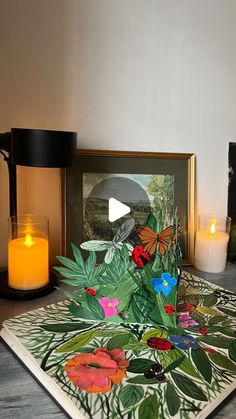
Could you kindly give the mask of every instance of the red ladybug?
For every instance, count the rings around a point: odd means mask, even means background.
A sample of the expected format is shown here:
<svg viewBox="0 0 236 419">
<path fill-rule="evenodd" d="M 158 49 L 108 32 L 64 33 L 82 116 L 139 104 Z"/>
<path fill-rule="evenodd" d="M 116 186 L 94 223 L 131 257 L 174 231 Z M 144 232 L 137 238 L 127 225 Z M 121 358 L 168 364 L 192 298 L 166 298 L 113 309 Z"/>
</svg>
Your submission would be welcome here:
<svg viewBox="0 0 236 419">
<path fill-rule="evenodd" d="M 86 293 L 90 295 L 95 296 L 97 292 L 95 289 L 87 287 L 85 287 L 85 289 Z"/>
<path fill-rule="evenodd" d="M 141 268 L 147 264 L 150 259 L 150 258 L 149 254 L 145 251 L 144 250 L 143 246 L 139 245 L 138 245 L 134 247 L 132 254 L 132 260 L 134 261 L 138 268 Z"/>
<path fill-rule="evenodd" d="M 164 308 L 167 314 L 171 314 L 170 315 L 175 313 L 176 309 L 173 305 L 167 304 Z"/>
<path fill-rule="evenodd" d="M 152 337 L 147 340 L 147 345 L 152 348 L 155 349 L 164 351 L 172 349 L 172 343 L 166 339 L 156 337 Z"/>
</svg>

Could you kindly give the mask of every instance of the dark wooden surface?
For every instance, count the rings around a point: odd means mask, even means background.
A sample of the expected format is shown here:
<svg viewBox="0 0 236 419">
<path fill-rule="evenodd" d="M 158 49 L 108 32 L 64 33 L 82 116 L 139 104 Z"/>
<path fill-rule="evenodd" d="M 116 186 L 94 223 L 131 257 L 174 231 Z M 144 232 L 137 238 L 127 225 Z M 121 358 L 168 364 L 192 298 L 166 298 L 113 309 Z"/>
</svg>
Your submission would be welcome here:
<svg viewBox="0 0 236 419">
<path fill-rule="evenodd" d="M 4 344 L 0 340 L 0 419 L 64 419 L 68 417 L 65 414 L 41 387 L 20 362 L 15 357 Z M 16 315 L 65 299 L 63 295 L 58 290 L 45 297 L 36 300 L 26 301 L 11 301 L 0 299 L 0 323 L 5 319 L 13 317 Z M 225 272 L 220 274 L 210 274 L 201 272 L 192 267 L 185 268 L 189 271 L 211 282 L 236 292 L 236 265 L 228 264 Z M 234 393 L 211 417 L 218 418 L 231 419 L 236 418 L 236 397 Z"/>
</svg>

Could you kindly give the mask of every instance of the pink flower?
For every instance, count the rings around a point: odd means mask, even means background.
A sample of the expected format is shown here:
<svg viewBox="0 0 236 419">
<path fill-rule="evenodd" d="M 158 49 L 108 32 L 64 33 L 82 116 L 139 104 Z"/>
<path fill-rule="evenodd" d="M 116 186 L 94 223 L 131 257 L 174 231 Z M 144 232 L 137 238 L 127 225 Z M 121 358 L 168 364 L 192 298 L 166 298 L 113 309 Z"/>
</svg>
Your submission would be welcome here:
<svg viewBox="0 0 236 419">
<path fill-rule="evenodd" d="M 117 314 L 117 311 L 116 306 L 118 306 L 120 302 L 119 299 L 115 298 L 109 299 L 111 298 L 106 297 L 102 297 L 98 300 L 104 312 L 106 318 L 107 317 L 111 317 Z"/>
<path fill-rule="evenodd" d="M 178 316 L 177 317 L 178 322 L 183 321 L 185 321 L 191 319 L 190 315 L 186 313 L 187 314 L 182 314 Z"/>
<path fill-rule="evenodd" d="M 184 322 L 180 322 L 180 326 L 184 328 L 186 328 L 197 325 L 198 323 L 194 320 L 188 320 Z"/>
</svg>

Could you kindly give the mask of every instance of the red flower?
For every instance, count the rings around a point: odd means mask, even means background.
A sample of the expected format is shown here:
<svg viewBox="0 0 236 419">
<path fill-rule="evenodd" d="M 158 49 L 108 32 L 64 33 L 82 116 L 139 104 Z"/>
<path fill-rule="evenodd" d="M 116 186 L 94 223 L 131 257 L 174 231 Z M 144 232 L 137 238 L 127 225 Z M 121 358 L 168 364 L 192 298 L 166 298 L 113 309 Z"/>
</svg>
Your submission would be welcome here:
<svg viewBox="0 0 236 419">
<path fill-rule="evenodd" d="M 147 264 L 150 259 L 150 258 L 149 254 L 145 251 L 144 250 L 143 246 L 139 245 L 138 245 L 134 247 L 132 254 L 132 260 L 134 261 L 138 268 L 141 268 Z"/>
<path fill-rule="evenodd" d="M 172 305 L 168 304 L 164 306 L 164 308 L 167 314 L 174 314 L 176 310 L 176 308 Z"/>
<path fill-rule="evenodd" d="M 94 296 L 96 295 L 97 291 L 95 289 L 86 287 L 85 289 L 86 293 L 91 295 Z"/>
<path fill-rule="evenodd" d="M 208 330 L 205 328 L 199 328 L 198 331 L 199 333 L 205 336 L 208 335 Z"/>
<path fill-rule="evenodd" d="M 183 304 L 178 304 L 177 309 L 179 312 L 183 312 L 194 311 L 196 307 L 196 305 L 188 303 L 181 303 Z"/>
<path fill-rule="evenodd" d="M 152 348 L 155 349 L 164 351 L 169 350 L 173 347 L 172 346 L 171 342 L 166 339 L 155 337 L 150 337 L 147 341 L 147 345 Z"/>
<path fill-rule="evenodd" d="M 68 360 L 65 365 L 65 370 L 70 380 L 78 387 L 89 393 L 103 393 L 111 391 L 112 385 L 115 384 L 120 384 L 125 376 L 126 369 L 129 365 L 129 361 L 124 358 L 125 354 L 124 351 L 119 348 L 110 351 L 103 347 L 95 349 L 93 352 L 87 353 L 82 353 Z"/>
</svg>

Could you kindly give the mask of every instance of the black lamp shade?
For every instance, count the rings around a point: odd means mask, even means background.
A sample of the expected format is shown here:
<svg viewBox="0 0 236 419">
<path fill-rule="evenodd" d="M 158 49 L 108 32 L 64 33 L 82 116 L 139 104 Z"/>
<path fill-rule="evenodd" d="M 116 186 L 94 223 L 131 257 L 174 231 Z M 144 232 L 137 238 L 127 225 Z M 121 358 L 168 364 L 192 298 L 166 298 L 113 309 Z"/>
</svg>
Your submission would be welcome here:
<svg viewBox="0 0 236 419">
<path fill-rule="evenodd" d="M 77 144 L 77 134 L 74 132 L 35 129 L 14 128 L 11 131 L 11 159 L 13 164 L 17 165 L 39 167 L 49 167 L 56 168 L 72 166 L 76 152 Z"/>
</svg>

